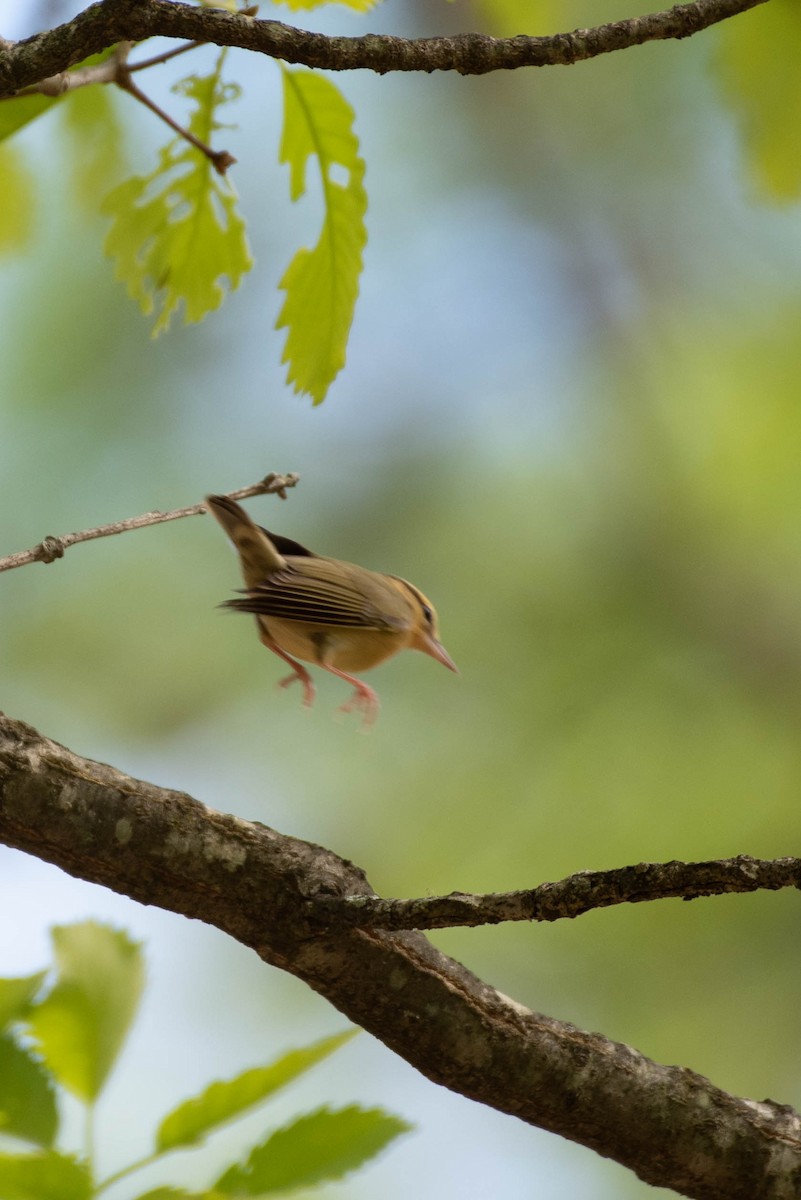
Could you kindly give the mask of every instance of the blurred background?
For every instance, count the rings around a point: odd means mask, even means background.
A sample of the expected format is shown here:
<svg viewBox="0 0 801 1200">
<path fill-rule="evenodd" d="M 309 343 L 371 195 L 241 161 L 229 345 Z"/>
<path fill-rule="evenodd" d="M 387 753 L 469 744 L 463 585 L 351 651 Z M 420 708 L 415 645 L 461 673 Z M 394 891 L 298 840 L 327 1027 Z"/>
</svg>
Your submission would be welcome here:
<svg viewBox="0 0 801 1200">
<path fill-rule="evenodd" d="M 383 712 L 369 737 L 335 710 L 346 694 L 338 680 L 320 678 L 316 708 L 303 712 L 298 691 L 276 691 L 281 665 L 260 647 L 250 622 L 214 611 L 239 583 L 235 559 L 212 521 L 191 519 L 73 548 L 62 561 L 2 575 L 1 708 L 80 753 L 331 848 L 362 865 L 385 896 L 528 887 L 573 872 L 654 860 L 799 853 L 801 766 L 801 214 L 758 174 L 729 105 L 732 30 L 713 29 L 689 41 L 649 45 L 576 66 L 480 77 L 346 75 L 336 81 L 356 110 L 370 200 L 365 271 L 346 366 L 320 409 L 284 386 L 277 282 L 297 245 L 316 240 L 320 212 L 314 196 L 290 208 L 286 172 L 276 165 L 281 117 L 278 67 L 234 51 L 227 71 L 245 90 L 217 141 L 239 159 L 231 175 L 249 223 L 256 269 L 216 315 L 156 340 L 104 260 L 98 202 L 123 169 L 149 172 L 167 131 L 126 96 L 110 96 L 123 132 L 97 147 L 80 197 L 72 182 L 84 159 L 64 104 L 16 139 L 35 188 L 28 243 L 1 260 L 0 553 L 152 509 L 169 509 L 291 469 L 303 480 L 286 502 L 262 497 L 248 506 L 263 523 L 322 552 L 409 577 L 434 599 L 459 678 L 410 653 L 373 672 Z M 789 893 L 622 907 L 563 924 L 437 933 L 435 941 L 501 990 L 533 1008 L 633 1045 L 660 1062 L 685 1064 L 735 1092 L 800 1105 L 797 896 Z M 25 974 L 47 963 L 49 925 L 95 916 L 146 941 L 150 980 L 143 1010 L 100 1114 L 101 1168 L 107 1172 L 148 1151 L 155 1119 L 188 1093 L 345 1025 L 323 1000 L 213 930 L 135 904 L 12 851 L 0 850 L 0 975 Z M 325 1196 L 486 1200 L 643 1197 L 656 1193 L 614 1163 L 434 1087 L 365 1033 L 264 1113 L 256 1127 L 324 1102 L 382 1104 L 418 1127 L 365 1172 Z M 440 5 L 392 2 L 364 19 L 340 9 L 305 15 L 306 25 L 330 32 L 553 32 L 645 11 L 612 0 Z M 81 6 L 0 2 L 2 35 L 21 37 Z M 214 52 L 207 48 L 138 80 L 180 117 L 170 84 L 185 73 L 210 71 Z M 200 1187 L 237 1144 L 239 1129 L 212 1143 L 202 1161 L 170 1159 L 169 1179 Z M 735 20 L 756 46 L 777 1 Z"/>
</svg>

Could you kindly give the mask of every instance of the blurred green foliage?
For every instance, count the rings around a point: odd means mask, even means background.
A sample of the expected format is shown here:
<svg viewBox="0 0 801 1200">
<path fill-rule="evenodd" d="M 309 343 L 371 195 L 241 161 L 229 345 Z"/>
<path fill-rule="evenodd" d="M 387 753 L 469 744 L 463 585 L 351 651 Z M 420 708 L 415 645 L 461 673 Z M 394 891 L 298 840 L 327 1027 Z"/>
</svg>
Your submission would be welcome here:
<svg viewBox="0 0 801 1200">
<path fill-rule="evenodd" d="M 192 1148 L 274 1095 L 352 1039 L 357 1030 L 349 1030 L 288 1053 L 264 1067 L 247 1069 L 234 1078 L 210 1085 L 199 1095 L 182 1102 L 161 1121 L 151 1154 L 97 1180 L 95 1133 L 95 1110 L 138 1008 L 144 979 L 142 947 L 122 932 L 92 921 L 52 929 L 56 977 L 43 989 L 46 973 L 31 977 L 0 979 L 0 1010 L 4 1016 L 0 1041 L 0 1130 L 26 1145 L 22 1153 L 0 1153 L 0 1193 L 8 1200 L 90 1200 L 175 1150 Z M 322 1108 L 297 1118 L 252 1148 L 244 1161 L 229 1163 L 216 1182 L 201 1192 L 191 1192 L 191 1200 L 286 1193 L 344 1177 L 365 1164 L 411 1126 L 383 1111 L 352 1106 L 337 1110 Z M 55 1097 L 59 1087 L 75 1095 L 85 1107 L 84 1142 L 80 1156 L 53 1149 L 59 1123 Z M 169 1186 L 147 1191 L 147 1197 L 190 1197 L 190 1193 Z"/>
<path fill-rule="evenodd" d="M 726 24 L 721 31 L 720 73 L 726 88 L 727 98 L 741 118 L 747 161 L 760 192 L 770 200 L 796 201 L 801 190 L 801 146 L 797 131 L 801 120 L 801 81 L 798 70 L 798 46 L 801 39 L 801 12 L 793 0 L 771 0 L 758 20 L 754 11 Z"/>
</svg>

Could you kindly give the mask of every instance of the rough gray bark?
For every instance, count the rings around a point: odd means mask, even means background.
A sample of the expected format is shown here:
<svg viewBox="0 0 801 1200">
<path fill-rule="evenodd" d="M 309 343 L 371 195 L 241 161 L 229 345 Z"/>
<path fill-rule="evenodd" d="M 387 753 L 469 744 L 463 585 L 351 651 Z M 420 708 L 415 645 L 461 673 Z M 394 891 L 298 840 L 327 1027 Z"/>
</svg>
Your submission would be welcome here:
<svg viewBox="0 0 801 1200">
<path fill-rule="evenodd" d="M 764 861 L 744 854 L 733 858 L 700 862 L 640 863 L 623 868 L 595 871 L 582 871 L 556 882 L 547 882 L 530 889 L 483 895 L 455 892 L 442 896 L 429 896 L 412 899 L 389 899 L 368 896 L 320 897 L 317 905 L 334 919 L 354 927 L 390 930 L 427 930 L 524 921 L 548 922 L 574 918 L 599 908 L 671 898 L 689 900 L 706 896 L 801 887 L 801 860 L 796 856 Z"/>
<path fill-rule="evenodd" d="M 187 795 L 133 779 L 106 765 L 83 759 L 20 722 L 0 715 L 0 840 L 131 898 L 210 923 L 256 951 L 264 961 L 292 973 L 437 1083 L 614 1158 L 648 1182 L 700 1200 L 795 1200 L 801 1193 L 801 1118 L 787 1106 L 732 1097 L 689 1069 L 657 1065 L 633 1049 L 524 1008 L 482 982 L 461 965 L 434 949 L 421 934 L 354 928 L 332 916 L 323 897 L 373 895 L 362 871 L 325 849 L 207 808 Z"/>
<path fill-rule="evenodd" d="M 100 0 L 65 24 L 17 43 L 0 42 L 0 99 L 55 75 L 118 42 L 138 42 L 154 35 L 243 48 L 291 63 L 337 71 L 367 69 L 380 73 L 454 71 L 467 75 L 525 67 L 570 64 L 651 41 L 684 38 L 749 9 L 767 0 L 695 0 L 664 11 L 619 21 L 594 28 L 541 37 L 521 35 L 510 38 L 495 38 L 479 33 L 419 39 L 370 34 L 359 37 L 326 36 L 270 20 L 260 20 L 211 8 L 202 8 L 172 0 Z"/>
</svg>

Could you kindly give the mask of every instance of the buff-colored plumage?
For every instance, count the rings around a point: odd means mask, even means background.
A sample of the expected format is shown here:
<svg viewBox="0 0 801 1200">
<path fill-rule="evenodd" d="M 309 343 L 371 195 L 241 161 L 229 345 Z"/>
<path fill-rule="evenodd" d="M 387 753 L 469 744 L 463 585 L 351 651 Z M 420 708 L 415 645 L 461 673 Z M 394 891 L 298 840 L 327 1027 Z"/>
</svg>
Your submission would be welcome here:
<svg viewBox="0 0 801 1200">
<path fill-rule="evenodd" d="M 437 614 L 425 596 L 409 582 L 335 559 L 318 556 L 293 541 L 271 533 L 254 523 L 240 506 L 225 496 L 208 496 L 205 503 L 238 550 L 246 588 L 242 597 L 227 601 L 225 606 L 255 615 L 262 643 L 292 666 L 294 673 L 280 682 L 283 687 L 299 679 L 304 689 L 304 704 L 312 705 L 315 692 L 310 674 L 297 659 L 317 665 L 351 683 L 356 691 L 342 709 L 361 708 L 366 725 L 372 723 L 380 706 L 375 691 L 349 672 L 368 670 L 405 648 L 421 650 L 455 672 L 457 668 L 438 640 Z"/>
</svg>

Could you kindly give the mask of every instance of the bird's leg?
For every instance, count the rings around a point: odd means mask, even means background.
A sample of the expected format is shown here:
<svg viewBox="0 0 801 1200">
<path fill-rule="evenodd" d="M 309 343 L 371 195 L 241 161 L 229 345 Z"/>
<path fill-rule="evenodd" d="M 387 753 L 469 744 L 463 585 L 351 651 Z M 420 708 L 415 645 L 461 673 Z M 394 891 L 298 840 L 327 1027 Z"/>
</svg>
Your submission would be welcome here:
<svg viewBox="0 0 801 1200">
<path fill-rule="evenodd" d="M 341 712 L 351 712 L 354 708 L 360 710 L 363 715 L 362 729 L 366 729 L 373 725 L 379 712 L 380 704 L 377 693 L 370 687 L 358 678 L 325 663 L 321 662 L 319 666 L 354 686 L 354 692 L 351 698 L 339 707 Z"/>
<path fill-rule="evenodd" d="M 315 697 L 315 688 L 311 676 L 305 668 L 277 645 L 273 640 L 268 638 L 262 630 L 260 630 L 260 639 L 266 647 L 290 665 L 294 673 L 279 681 L 278 687 L 285 688 L 292 684 L 296 679 L 300 681 L 303 687 L 303 704 L 307 707 L 312 707 Z"/>
<path fill-rule="evenodd" d="M 313 707 L 316 691 L 310 675 L 302 666 L 280 652 L 276 650 L 280 657 L 291 663 L 294 669 L 292 674 L 279 681 L 277 687 L 286 688 L 296 680 L 300 680 L 303 687 L 303 704 L 307 707 Z"/>
</svg>

